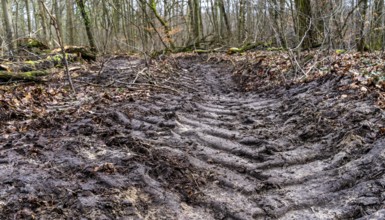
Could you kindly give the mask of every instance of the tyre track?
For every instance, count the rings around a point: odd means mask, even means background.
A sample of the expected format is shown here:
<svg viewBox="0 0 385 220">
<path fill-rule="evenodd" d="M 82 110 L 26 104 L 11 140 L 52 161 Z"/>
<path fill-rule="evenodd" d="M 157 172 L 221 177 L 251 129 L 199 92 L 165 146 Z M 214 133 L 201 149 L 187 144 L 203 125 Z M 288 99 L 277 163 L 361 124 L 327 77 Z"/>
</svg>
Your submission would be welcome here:
<svg viewBox="0 0 385 220">
<path fill-rule="evenodd" d="M 241 93 L 232 78 L 229 65 L 224 63 L 208 63 L 198 58 L 176 59 L 181 71 L 168 79 L 160 78 L 159 85 L 178 89 L 178 94 L 167 90 L 149 92 L 148 87 L 129 100 L 114 99 L 106 94 L 96 99 L 76 118 L 65 114 L 54 116 L 50 119 L 36 119 L 30 126 L 31 133 L 16 133 L 9 136 L 6 143 L 0 145 L 0 219 L 27 218 L 32 215 L 42 219 L 90 218 L 97 219 L 331 219 L 383 219 L 385 203 L 385 137 L 379 130 L 385 123 L 385 112 L 375 106 L 376 93 L 363 93 L 348 87 L 353 81 L 347 76 L 326 76 L 317 80 L 288 88 L 281 88 L 259 93 L 255 92 Z M 112 67 L 125 68 L 132 64 L 124 59 L 112 60 Z M 19 126 L 24 127 L 23 122 L 14 122 Z"/>
<path fill-rule="evenodd" d="M 201 195 L 196 205 L 210 210 L 211 216 L 204 217 L 218 219 L 263 219 L 267 218 L 296 219 L 330 219 L 353 218 L 364 216 L 382 216 L 382 212 L 385 181 L 384 173 L 385 141 L 376 131 L 378 121 L 383 121 L 383 111 L 375 107 L 369 97 L 350 100 L 340 98 L 339 88 L 349 82 L 348 77 L 329 77 L 287 90 L 282 89 L 263 94 L 244 94 L 237 92 L 236 86 L 230 78 L 228 67 L 223 64 L 205 64 L 182 60 L 180 65 L 188 70 L 183 73 L 181 82 L 185 88 L 193 88 L 199 92 L 192 93 L 188 91 L 181 97 L 169 95 L 164 97 L 147 111 L 161 107 L 174 116 L 168 120 L 173 126 L 169 127 L 169 137 L 156 141 L 186 154 L 193 167 L 213 172 L 213 180 L 208 182 L 201 189 Z"/>
</svg>

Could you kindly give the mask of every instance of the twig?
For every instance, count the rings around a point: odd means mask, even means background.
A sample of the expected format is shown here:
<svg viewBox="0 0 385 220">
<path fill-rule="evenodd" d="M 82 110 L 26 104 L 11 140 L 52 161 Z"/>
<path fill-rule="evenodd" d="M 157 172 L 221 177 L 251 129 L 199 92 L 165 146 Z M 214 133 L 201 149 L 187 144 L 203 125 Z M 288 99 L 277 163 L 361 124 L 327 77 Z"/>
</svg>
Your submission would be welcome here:
<svg viewBox="0 0 385 220">
<path fill-rule="evenodd" d="M 76 91 L 73 84 L 71 76 L 69 72 L 68 62 L 66 56 L 65 50 L 63 42 L 61 38 L 61 32 L 56 19 L 50 12 L 45 4 L 43 0 L 40 0 L 41 4 L 42 4 L 44 9 L 49 16 L 52 22 L 53 23 L 51 23 L 54 28 L 55 29 L 59 45 L 60 45 L 62 55 L 65 66 L 65 70 L 68 80 L 68 81 L 73 92 L 74 93 L 76 93 Z"/>
<path fill-rule="evenodd" d="M 107 63 L 113 59 L 113 57 L 110 57 L 107 59 L 102 60 L 100 70 L 99 70 L 97 75 L 100 80 L 100 77 L 102 73 L 104 70 L 106 63 Z"/>
<path fill-rule="evenodd" d="M 300 48 L 304 41 L 307 35 L 311 28 L 312 24 L 312 20 L 310 18 L 310 23 L 308 27 L 308 28 L 304 34 L 302 38 L 298 44 L 295 48 L 289 48 L 288 51 L 289 52 L 288 54 L 293 67 L 295 63 L 296 65 L 303 74 L 306 75 L 306 73 L 301 66 L 296 58 L 296 57 L 293 52 L 294 50 L 298 50 Z"/>
<path fill-rule="evenodd" d="M 27 53 L 36 57 L 39 59 L 42 59 L 40 56 L 27 50 L 23 48 L 20 48 Z"/>
<path fill-rule="evenodd" d="M 135 84 L 136 80 L 138 79 L 139 75 L 143 74 L 148 68 L 146 67 L 141 70 L 137 72 L 139 73 L 137 73 L 135 78 L 132 82 L 132 84 Z"/>
</svg>

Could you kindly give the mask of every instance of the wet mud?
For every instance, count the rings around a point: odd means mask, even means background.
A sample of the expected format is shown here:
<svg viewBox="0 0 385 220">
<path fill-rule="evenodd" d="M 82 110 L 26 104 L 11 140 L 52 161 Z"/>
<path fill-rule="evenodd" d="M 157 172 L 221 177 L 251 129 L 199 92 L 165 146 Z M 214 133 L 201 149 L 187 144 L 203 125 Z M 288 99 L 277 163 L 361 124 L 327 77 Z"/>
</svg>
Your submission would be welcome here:
<svg viewBox="0 0 385 220">
<path fill-rule="evenodd" d="M 374 91 L 363 92 L 351 87 L 352 80 L 349 75 L 328 75 L 306 83 L 274 88 L 263 92 L 242 92 L 241 83 L 232 76 L 232 64 L 209 61 L 198 57 L 176 58 L 177 72 L 167 77 L 158 88 L 144 96 L 126 96 L 120 99 L 109 98 L 93 100 L 87 111 L 82 111 L 80 118 L 70 116 L 76 113 L 76 108 L 68 114 L 57 114 L 52 110 L 51 118 L 36 118 L 31 120 L 24 132 L 3 133 L 0 140 L 0 219 L 234 219 L 385 219 L 385 136 L 382 130 L 385 120 L 385 112 L 376 105 L 378 94 Z M 113 60 L 115 68 L 128 67 L 133 62 L 124 58 Z M 22 127 L 26 120 L 14 118 L 7 124 Z"/>
</svg>

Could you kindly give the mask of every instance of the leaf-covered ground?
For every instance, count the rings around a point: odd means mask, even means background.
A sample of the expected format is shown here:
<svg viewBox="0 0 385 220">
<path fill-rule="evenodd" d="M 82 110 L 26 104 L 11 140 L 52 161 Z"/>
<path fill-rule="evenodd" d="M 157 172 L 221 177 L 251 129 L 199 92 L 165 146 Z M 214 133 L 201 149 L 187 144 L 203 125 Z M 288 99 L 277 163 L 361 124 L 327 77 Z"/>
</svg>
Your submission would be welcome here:
<svg viewBox="0 0 385 220">
<path fill-rule="evenodd" d="M 73 94 L 65 84 L 63 73 L 57 73 L 39 84 L 31 83 L 4 84 L 0 88 L 0 219 L 65 219 L 70 218 L 109 219 L 125 218 L 134 219 L 338 219 L 354 218 L 375 219 L 384 218 L 385 168 L 385 123 L 384 60 L 381 54 L 333 54 L 322 56 L 314 52 L 294 58 L 286 53 L 274 52 L 253 52 L 243 56 L 218 54 L 201 56 L 181 54 L 153 61 L 148 65 L 140 58 L 120 56 L 106 58 L 91 65 L 80 65 L 72 68 L 77 93 Z"/>
</svg>

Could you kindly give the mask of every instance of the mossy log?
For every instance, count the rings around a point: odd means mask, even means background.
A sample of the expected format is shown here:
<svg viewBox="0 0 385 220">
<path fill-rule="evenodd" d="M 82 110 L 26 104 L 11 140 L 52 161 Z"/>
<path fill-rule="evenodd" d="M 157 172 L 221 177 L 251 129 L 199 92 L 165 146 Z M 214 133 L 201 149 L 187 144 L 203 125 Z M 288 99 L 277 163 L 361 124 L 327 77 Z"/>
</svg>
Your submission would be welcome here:
<svg viewBox="0 0 385 220">
<path fill-rule="evenodd" d="M 266 48 L 272 45 L 270 44 L 272 43 L 267 43 L 259 42 L 257 43 L 247 43 L 241 47 L 240 48 L 234 47 L 229 48 L 227 52 L 228 54 L 241 53 L 245 52 L 249 50 L 255 49 L 260 47 L 261 48 Z"/>
<path fill-rule="evenodd" d="M 18 39 L 17 42 L 18 47 L 31 49 L 34 48 L 41 50 L 46 50 L 50 48 L 47 45 L 40 41 L 34 38 L 20 38 L 22 39 Z"/>
<path fill-rule="evenodd" d="M 50 73 L 47 71 L 35 71 L 16 73 L 14 72 L 0 71 L 0 81 L 8 81 L 12 80 L 19 81 L 17 80 L 35 81 L 39 81 L 40 79 L 39 77 L 48 75 Z"/>
<path fill-rule="evenodd" d="M 235 47 L 232 47 L 228 49 L 227 54 L 241 53 L 243 51 L 239 48 Z"/>
<path fill-rule="evenodd" d="M 72 54 L 76 54 L 77 56 L 78 57 L 87 61 L 95 61 L 97 57 L 97 53 L 86 47 L 76 46 L 65 46 L 64 48 L 66 53 Z M 60 48 L 52 51 L 52 53 L 58 53 L 62 50 Z"/>
<path fill-rule="evenodd" d="M 54 67 L 59 67 L 63 66 L 63 56 L 60 54 L 55 54 L 47 56 L 45 59 L 40 60 L 36 60 L 32 61 L 33 60 L 18 62 L 6 62 L 1 64 L 0 66 L 0 70 L 5 70 L 11 72 L 26 72 L 30 71 L 43 70 L 50 69 Z M 67 61 L 73 61 L 76 57 L 76 55 L 70 54 L 66 54 Z"/>
</svg>

